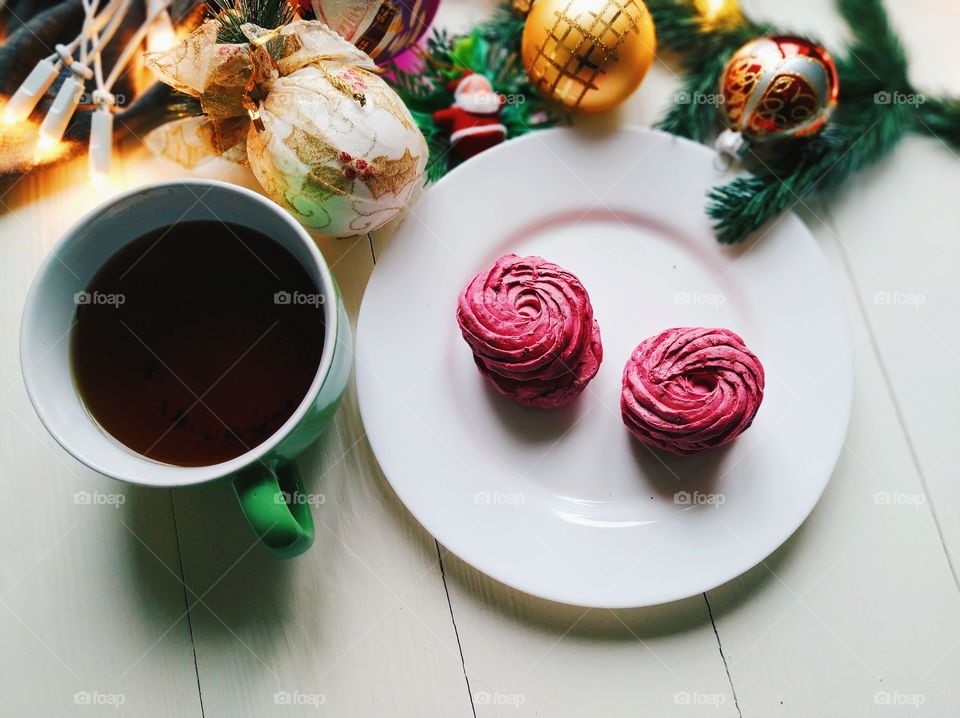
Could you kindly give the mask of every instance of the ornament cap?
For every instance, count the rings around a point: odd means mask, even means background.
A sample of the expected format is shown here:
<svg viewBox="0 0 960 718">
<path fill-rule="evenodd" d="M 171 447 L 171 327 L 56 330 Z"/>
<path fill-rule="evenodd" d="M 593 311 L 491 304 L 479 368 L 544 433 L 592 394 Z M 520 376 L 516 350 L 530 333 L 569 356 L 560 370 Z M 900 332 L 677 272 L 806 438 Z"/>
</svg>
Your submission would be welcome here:
<svg viewBox="0 0 960 718">
<path fill-rule="evenodd" d="M 713 146 L 717 150 L 721 157 L 731 162 L 739 160 L 746 153 L 747 147 L 747 142 L 742 134 L 733 130 L 727 129 L 722 132 L 717 138 Z"/>
</svg>

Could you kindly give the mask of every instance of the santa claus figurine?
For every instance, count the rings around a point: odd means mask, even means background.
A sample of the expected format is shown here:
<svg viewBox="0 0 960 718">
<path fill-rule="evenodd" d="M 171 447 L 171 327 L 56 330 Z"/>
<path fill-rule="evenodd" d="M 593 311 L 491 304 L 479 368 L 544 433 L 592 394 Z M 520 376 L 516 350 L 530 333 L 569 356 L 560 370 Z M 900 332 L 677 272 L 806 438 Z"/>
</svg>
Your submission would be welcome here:
<svg viewBox="0 0 960 718">
<path fill-rule="evenodd" d="M 449 108 L 437 111 L 433 115 L 434 122 L 439 126 L 449 129 L 453 151 L 462 158 L 467 159 L 503 141 L 506 135 L 506 128 L 499 122 L 499 116 L 504 100 L 503 96 L 495 93 L 489 80 L 481 74 L 470 73 L 461 78 L 450 83 L 449 87 L 454 93 L 454 104 Z"/>
</svg>

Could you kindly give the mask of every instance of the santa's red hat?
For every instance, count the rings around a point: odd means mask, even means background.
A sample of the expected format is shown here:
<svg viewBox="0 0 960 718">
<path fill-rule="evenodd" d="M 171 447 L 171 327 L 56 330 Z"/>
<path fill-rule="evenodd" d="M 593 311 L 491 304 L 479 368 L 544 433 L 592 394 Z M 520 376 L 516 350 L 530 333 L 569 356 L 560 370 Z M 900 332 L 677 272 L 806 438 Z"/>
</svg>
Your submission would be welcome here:
<svg viewBox="0 0 960 718">
<path fill-rule="evenodd" d="M 460 83 L 466 78 L 476 73 L 471 71 L 467 71 L 462 75 L 458 78 L 455 79 L 448 82 L 447 87 L 451 92 L 455 92 Z"/>
</svg>

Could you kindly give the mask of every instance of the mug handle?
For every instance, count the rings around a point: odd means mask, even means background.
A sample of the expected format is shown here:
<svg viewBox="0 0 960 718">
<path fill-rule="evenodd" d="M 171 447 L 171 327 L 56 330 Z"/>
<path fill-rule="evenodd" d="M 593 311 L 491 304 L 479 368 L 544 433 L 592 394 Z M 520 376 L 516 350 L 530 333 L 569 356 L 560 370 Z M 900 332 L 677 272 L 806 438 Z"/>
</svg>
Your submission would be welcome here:
<svg viewBox="0 0 960 718">
<path fill-rule="evenodd" d="M 240 471 L 233 480 L 233 485 L 243 511 L 251 527 L 269 551 L 280 558 L 288 558 L 301 554 L 313 544 L 315 535 L 314 523 L 308 502 L 292 500 L 288 503 L 286 499 L 303 495 L 299 473 L 294 462 L 289 461 L 282 464 L 263 462 L 258 462 Z M 285 488 L 281 489 L 281 481 Z"/>
</svg>

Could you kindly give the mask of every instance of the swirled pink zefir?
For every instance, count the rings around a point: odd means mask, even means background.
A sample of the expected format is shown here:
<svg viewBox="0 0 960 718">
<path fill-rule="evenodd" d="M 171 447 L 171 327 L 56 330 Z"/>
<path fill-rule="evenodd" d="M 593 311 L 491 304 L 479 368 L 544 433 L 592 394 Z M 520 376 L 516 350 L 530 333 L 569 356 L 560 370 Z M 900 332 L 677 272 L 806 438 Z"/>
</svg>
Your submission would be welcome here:
<svg viewBox="0 0 960 718">
<path fill-rule="evenodd" d="M 477 274 L 459 295 L 457 318 L 464 338 L 472 350 L 477 367 L 500 393 L 526 406 L 556 409 L 573 401 L 596 374 L 602 359 L 600 332 L 587 291 L 577 277 L 562 267 L 537 256 L 521 257 L 511 253 L 499 258 L 491 268 Z"/>
<path fill-rule="evenodd" d="M 621 399 L 621 410 L 624 423 L 636 437 L 646 444 L 681 455 L 697 454 L 713 449 L 733 440 L 751 425 L 762 401 L 765 378 L 762 364 L 737 334 L 726 329 L 694 328 L 673 328 L 645 340 L 633 352 L 624 369 Z"/>
</svg>

